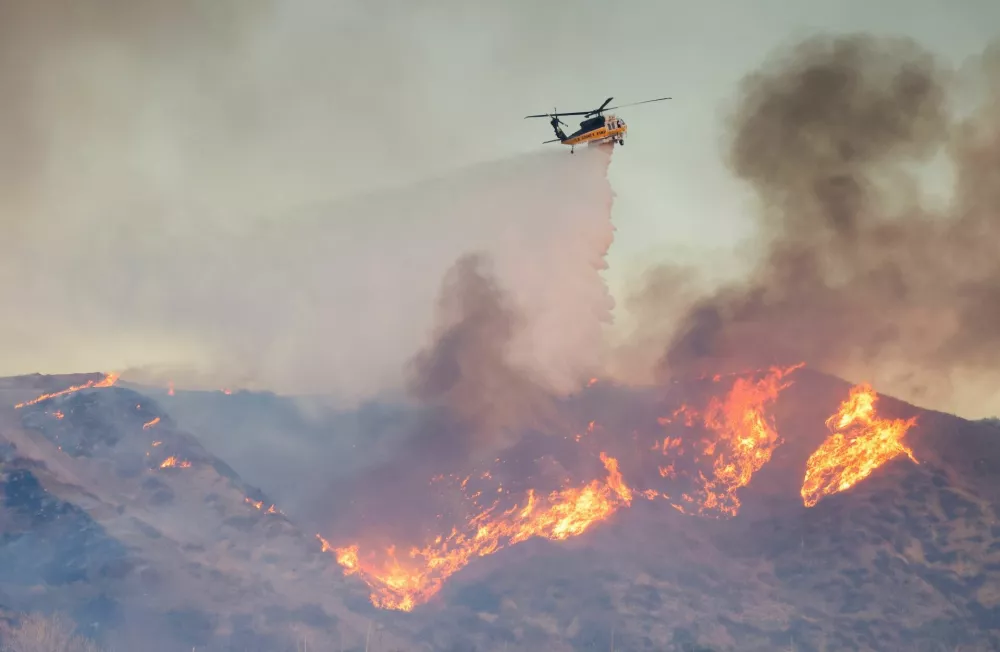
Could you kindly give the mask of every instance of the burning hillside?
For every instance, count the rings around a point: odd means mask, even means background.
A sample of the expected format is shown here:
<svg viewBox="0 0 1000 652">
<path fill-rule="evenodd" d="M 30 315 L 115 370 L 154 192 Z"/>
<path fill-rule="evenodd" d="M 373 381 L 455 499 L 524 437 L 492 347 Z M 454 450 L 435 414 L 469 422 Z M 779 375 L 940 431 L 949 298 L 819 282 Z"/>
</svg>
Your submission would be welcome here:
<svg viewBox="0 0 1000 652">
<path fill-rule="evenodd" d="M 979 446 L 966 436 L 951 435 L 947 443 L 929 436 L 950 427 L 934 414 L 918 416 L 863 384 L 851 386 L 797 365 L 638 390 L 597 381 L 551 406 L 566 429 L 562 435 L 525 436 L 487 463 L 468 463 L 462 473 L 432 475 L 393 498 L 401 507 L 434 517 L 394 543 L 371 517 L 353 529 L 339 521 L 314 548 L 324 552 L 310 568 L 320 583 L 302 576 L 284 588 L 350 595 L 355 580 L 375 606 L 391 611 L 413 611 L 417 619 L 391 625 L 396 636 L 422 638 L 427 633 L 492 649 L 486 642 L 503 622 L 505 641 L 554 650 L 571 638 L 575 645 L 600 644 L 614 624 L 579 600 L 588 593 L 616 603 L 618 645 L 642 648 L 641 630 L 660 643 L 683 634 L 706 645 L 762 650 L 783 636 L 799 645 L 818 640 L 817 626 L 849 649 L 865 649 L 865 633 L 838 615 L 838 626 L 740 613 L 757 600 L 780 612 L 799 602 L 836 613 L 842 600 L 875 599 L 896 609 L 916 609 L 892 635 L 897 644 L 918 635 L 919 623 L 946 613 L 969 625 L 957 640 L 981 641 L 975 623 L 989 614 L 989 595 L 974 592 L 942 597 L 944 536 L 951 537 L 939 519 L 934 539 L 921 534 L 936 508 L 962 526 L 953 533 L 975 537 L 989 523 L 976 516 L 982 491 L 967 471 L 981 462 L 947 457 L 958 440 L 966 450 Z M 125 470 L 134 455 L 149 456 L 140 494 L 152 492 L 117 517 L 102 509 L 109 535 L 134 538 L 135 518 L 183 540 L 210 532 L 210 514 L 224 506 L 215 499 L 202 508 L 200 498 L 179 512 L 182 495 L 218 486 L 205 453 L 178 444 L 171 418 L 151 401 L 126 390 L 91 388 L 39 401 L 15 412 L 55 446 L 81 439 L 82 428 L 114 448 L 70 446 L 74 472 L 95 496 L 105 490 L 89 469 L 88 456 L 99 455 Z M 276 521 L 258 524 L 275 534 L 288 523 L 265 497 L 226 492 L 227 528 L 254 524 L 240 510 Z M 906 557 L 908 566 L 878 573 L 860 585 L 831 573 L 852 573 L 886 554 Z M 990 563 L 990 552 L 952 538 L 948 554 L 959 554 L 967 574 Z M 786 510 L 761 519 L 760 501 L 773 493 L 774 473 L 793 481 L 781 498 Z M 922 607 L 908 603 L 898 573 L 917 573 L 923 583 L 911 593 Z M 531 619 L 523 610 L 546 615 L 559 625 L 544 634 L 527 626 Z M 463 605 L 475 605 L 498 625 L 470 626 Z M 795 594 L 796 581 L 839 587 L 812 597 Z M 812 563 L 799 552 L 799 541 L 823 553 Z M 29 478 L 19 471 L 5 480 L 8 490 Z M 101 422 L 113 414 L 128 419 L 127 434 L 114 422 Z M 674 622 L 665 633 L 647 629 L 649 622 Z M 16 440 L 19 450 L 43 453 L 23 437 Z M 250 561 L 254 573 L 265 572 L 272 562 Z M 538 590 L 542 586 L 577 586 L 573 592 Z M 434 598 L 440 606 L 428 612 L 417 608 Z M 739 594 L 740 610 L 720 596 Z M 526 543 L 551 541 L 558 552 Z M 198 513 L 198 528 L 179 527 Z M 218 609 L 227 592 L 221 588 L 213 598 Z M 335 574 L 347 575 L 347 585 L 337 588 Z M 593 625 L 574 625 L 574 617 L 593 619 Z M 808 573 L 790 584 L 786 573 Z M 172 461 L 174 474 L 158 468 Z M 906 509 L 903 521 L 891 510 Z M 169 554 L 159 542 L 156 555 Z"/>
<path fill-rule="evenodd" d="M 45 393 L 30 400 L 16 404 L 14 408 L 18 409 L 37 404 L 50 399 L 74 393 L 85 389 L 111 387 L 117 382 L 120 374 L 114 373 L 110 373 L 105 375 L 103 379 L 99 380 L 88 380 L 85 384 L 71 386 L 65 389 L 49 393 Z"/>
<path fill-rule="evenodd" d="M 915 418 L 890 420 L 877 417 L 875 410 L 877 394 L 866 384 L 852 388 L 850 397 L 845 401 L 838 412 L 827 420 L 827 425 L 833 432 L 809 458 L 801 493 L 804 503 L 808 508 L 814 505 L 824 496 L 848 489 L 861 481 L 886 462 L 900 455 L 907 455 L 912 462 L 917 463 L 910 448 L 905 445 L 902 440 L 909 428 L 915 425 Z"/>
<path fill-rule="evenodd" d="M 552 164 L 553 186 L 539 179 L 522 187 L 519 164 L 502 165 L 511 187 L 491 177 L 457 205 L 455 222 L 471 230 L 458 246 L 492 255 L 446 253 L 411 248 L 408 257 L 373 244 L 384 258 L 360 256 L 378 282 L 331 292 L 328 278 L 295 254 L 302 242 L 324 242 L 313 259 L 340 260 L 331 244 L 305 229 L 284 241 L 292 266 L 270 251 L 278 230 L 243 251 L 257 276 L 219 274 L 240 284 L 238 293 L 197 266 L 158 267 L 150 312 L 128 328 L 162 327 L 176 313 L 195 319 L 178 330 L 209 333 L 199 341 L 222 361 L 238 360 L 240 375 L 303 387 L 371 389 L 389 376 L 382 348 L 419 346 L 426 287 L 398 285 L 380 273 L 445 272 L 427 343 L 404 369 L 405 406 L 379 434 L 378 454 L 315 493 L 322 510 L 287 507 L 311 518 L 306 538 L 271 500 L 245 490 L 225 466 L 112 374 L 18 402 L 11 443 L 17 467 L 1 471 L 18 530 L 30 543 L 44 482 L 98 513 L 114 536 L 99 567 L 175 602 L 192 599 L 161 576 L 130 572 L 148 559 L 126 557 L 133 538 L 182 569 L 194 558 L 198 606 L 227 611 L 224 629 L 250 617 L 228 591 L 238 585 L 289 601 L 303 593 L 358 631 L 352 615 L 374 604 L 380 617 L 441 647 L 429 601 L 482 642 L 517 640 L 529 649 L 610 648 L 602 637 L 618 625 L 601 617 L 629 620 L 632 649 L 682 648 L 700 641 L 734 650 L 834 643 L 840 649 L 913 649 L 923 636 L 952 646 L 998 644 L 991 631 L 1000 617 L 995 466 L 1000 460 L 996 431 L 898 404 L 875 376 L 890 375 L 914 395 L 964 372 L 994 377 L 997 367 L 999 137 L 996 87 L 988 109 L 956 121 L 947 112 L 945 75 L 933 58 L 909 43 L 853 37 L 813 40 L 747 79 L 735 119 L 731 166 L 754 187 L 762 204 L 763 257 L 747 278 L 692 297 L 684 293 L 679 321 L 658 350 L 641 352 L 662 373 L 652 386 L 586 379 L 598 368 L 608 301 L 598 270 L 609 240 L 607 156 L 599 152 Z M 921 207 L 911 169 L 943 151 L 950 153 L 958 179 L 952 205 L 940 212 Z M 334 337 L 324 329 L 348 306 L 382 296 L 371 287 L 395 287 L 403 297 L 384 314 L 376 303 Z M 502 210 L 482 234 L 468 217 L 500 197 L 533 227 L 513 228 Z M 529 254 L 538 204 L 560 207 L 552 228 Z M 280 270 L 285 288 L 260 305 L 268 270 Z M 42 574 L 12 574 L 22 599 Z M 74 524 L 92 530 L 93 517 L 78 510 Z M 837 371 L 862 383 L 844 383 L 815 370 Z M 204 260 L 230 260 L 210 244 Z M 70 584 L 82 571 L 72 567 L 59 580 Z M 281 540 L 280 554 L 265 548 L 272 536 Z M 552 201 L 555 186 L 574 201 Z M 585 233 L 574 247 L 563 232 Z M 314 623 L 334 620 L 322 607 Z"/>
<path fill-rule="evenodd" d="M 715 389 L 701 409 L 683 403 L 656 420 L 656 427 L 630 433 L 612 432 L 591 420 L 586 438 L 577 433 L 571 439 L 600 461 L 604 475 L 577 485 L 570 482 L 548 493 L 531 487 L 518 492 L 495 480 L 505 463 L 499 457 L 489 470 L 473 475 L 450 475 L 453 490 L 462 495 L 462 518 L 448 528 L 440 510 L 431 523 L 421 524 L 420 531 L 444 526 L 437 535 L 421 542 L 408 541 L 373 547 L 362 531 L 357 541 L 332 542 L 317 534 L 325 550 L 333 554 L 347 575 L 358 575 L 372 588 L 371 603 L 382 608 L 408 611 L 437 594 L 447 579 L 472 561 L 535 537 L 559 541 L 578 536 L 639 500 L 664 501 L 682 514 L 736 518 L 741 506 L 739 491 L 751 484 L 754 474 L 767 464 L 783 440 L 775 426 L 771 408 L 801 365 L 726 378 L 717 375 L 711 382 Z M 805 507 L 814 507 L 822 496 L 847 490 L 894 457 L 908 451 L 901 439 L 914 422 L 882 419 L 873 411 L 877 395 L 865 384 L 854 387 L 840 410 L 829 418 L 835 430 L 810 457 L 800 486 Z M 453 506 L 459 502 L 439 489 L 429 495 L 416 485 L 407 492 L 411 500 Z M 623 473 L 616 451 L 629 458 Z M 425 486 L 439 485 L 443 476 L 429 482 Z"/>
</svg>

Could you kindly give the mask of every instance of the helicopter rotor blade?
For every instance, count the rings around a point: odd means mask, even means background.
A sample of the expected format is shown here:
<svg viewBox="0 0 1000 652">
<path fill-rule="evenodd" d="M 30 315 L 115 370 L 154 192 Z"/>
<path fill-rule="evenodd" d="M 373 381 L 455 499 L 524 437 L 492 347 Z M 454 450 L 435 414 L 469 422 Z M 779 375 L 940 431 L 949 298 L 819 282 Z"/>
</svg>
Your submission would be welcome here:
<svg viewBox="0 0 1000 652">
<path fill-rule="evenodd" d="M 639 105 L 647 103 L 660 101 L 672 99 L 671 97 L 663 97 L 649 100 L 611 107 L 610 107 L 605 110 L 614 110 L 620 108 Z"/>
<path fill-rule="evenodd" d="M 591 111 L 584 115 L 589 116 L 599 115 L 606 110 L 607 105 L 613 100 L 613 97 L 608 97 L 598 108 Z"/>
<path fill-rule="evenodd" d="M 526 118 L 539 118 L 543 117 L 550 118 L 564 116 L 583 116 L 588 117 L 598 115 L 606 111 L 649 103 L 672 99 L 672 97 L 664 97 L 627 104 L 610 107 L 607 106 L 614 98 L 609 96 L 599 108 L 589 111 L 567 112 L 557 112 L 524 116 Z M 565 124 L 560 120 L 560 124 Z"/>
<path fill-rule="evenodd" d="M 545 117 L 547 118 L 563 116 L 584 115 L 590 115 L 593 111 L 579 112 L 563 112 L 556 114 L 549 113 L 532 115 L 525 116 L 525 119 L 530 118 L 538 118 Z"/>
</svg>

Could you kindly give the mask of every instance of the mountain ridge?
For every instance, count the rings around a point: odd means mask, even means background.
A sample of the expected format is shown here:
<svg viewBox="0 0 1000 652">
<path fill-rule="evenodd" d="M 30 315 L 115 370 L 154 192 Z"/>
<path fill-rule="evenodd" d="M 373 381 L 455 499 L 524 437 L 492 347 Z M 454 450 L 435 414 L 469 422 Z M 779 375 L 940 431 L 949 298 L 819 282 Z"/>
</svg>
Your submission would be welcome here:
<svg viewBox="0 0 1000 652">
<path fill-rule="evenodd" d="M 242 649 L 244 645 L 268 643 L 277 650 L 289 646 L 295 628 L 316 639 L 336 632 L 349 644 L 363 639 L 367 622 L 344 607 L 344 579 L 329 563 L 316 539 L 299 531 L 278 509 L 271 510 L 265 493 L 242 482 L 230 467 L 205 451 L 193 435 L 176 429 L 168 414 L 155 402 L 127 388 L 82 389 L 15 410 L 0 410 L 0 437 L 7 452 L 1 469 L 6 521 L 18 516 L 17 501 L 26 502 L 20 512 L 75 514 L 77 520 L 66 526 L 78 537 L 47 531 L 34 522 L 18 531 L 5 529 L 6 566 L 26 572 L 34 559 L 39 570 L 0 584 L 0 588 L 17 609 L 64 608 L 87 621 L 87 600 L 103 599 L 105 606 L 91 635 L 131 623 L 132 629 L 160 632 L 163 649 L 191 646 Z M 53 584 L 43 569 L 55 566 L 64 576 L 75 570 L 69 563 L 74 558 L 86 559 L 92 574 Z M 67 542 L 69 549 L 48 554 L 29 543 L 38 539 Z M 98 563 L 100 544 L 114 551 L 110 572 Z M 95 593 L 80 606 L 76 591 Z M 43 586 L 44 602 L 29 598 Z M 92 531 L 99 543 L 79 538 Z"/>
<path fill-rule="evenodd" d="M 0 408 L 0 470 L 6 490 L 13 478 L 16 496 L 30 496 L 28 474 L 37 474 L 37 484 L 112 533 L 108 542 L 90 522 L 76 522 L 77 550 L 92 550 L 103 576 L 54 600 L 85 621 L 146 622 L 148 631 L 189 632 L 184 645 L 281 645 L 281 627 L 299 627 L 315 640 L 344 632 L 355 650 L 370 636 L 374 650 L 546 650 L 571 652 L 611 648 L 634 651 L 824 649 L 893 650 L 999 650 L 1000 594 L 1000 514 L 995 506 L 999 493 L 1000 429 L 988 422 L 974 422 L 880 395 L 876 407 L 880 417 L 917 420 L 905 437 L 918 463 L 896 456 L 848 490 L 826 496 L 807 509 L 799 493 L 807 459 L 831 432 L 824 423 L 847 398 L 851 383 L 808 369 L 797 370 L 769 413 L 782 442 L 739 494 L 742 505 L 734 518 L 708 518 L 680 513 L 661 501 L 638 500 L 574 538 L 556 542 L 535 538 L 478 559 L 446 581 L 439 595 L 408 613 L 376 610 L 368 601 L 369 587 L 356 576 L 345 577 L 332 554 L 281 514 L 267 514 L 268 494 L 241 481 L 238 472 L 200 447 L 198 436 L 180 431 L 162 402 L 121 387 L 82 390 L 17 410 Z M 627 432 L 646 437 L 680 436 L 682 424 L 657 421 L 680 403 L 694 403 L 719 391 L 719 383 L 707 379 L 637 390 L 598 382 L 564 403 L 566 429 L 597 423 L 579 445 L 599 447 Z M 44 604 L 10 582 L 0 572 L 0 600 L 12 613 Z M 141 619 L 114 597 L 139 595 L 141 589 L 158 593 Z M 561 438 L 539 438 L 549 449 L 525 439 L 526 453 L 566 450 Z M 28 377 L 32 390 L 59 391 L 58 379 Z M 643 476 L 625 448 L 621 466 L 627 478 Z M 171 455 L 192 467 L 158 468 Z M 12 382 L 0 378 L 0 395 L 8 405 Z M 0 519 L 29 518 L 6 505 Z M 77 385 L 101 376 L 72 376 Z"/>
</svg>

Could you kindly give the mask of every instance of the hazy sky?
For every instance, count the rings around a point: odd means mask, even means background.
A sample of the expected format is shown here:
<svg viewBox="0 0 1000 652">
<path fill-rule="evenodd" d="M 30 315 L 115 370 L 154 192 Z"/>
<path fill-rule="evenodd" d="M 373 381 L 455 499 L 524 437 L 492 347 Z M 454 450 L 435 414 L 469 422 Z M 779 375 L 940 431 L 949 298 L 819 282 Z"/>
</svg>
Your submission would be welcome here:
<svg viewBox="0 0 1000 652">
<path fill-rule="evenodd" d="M 681 2 L 676 0 L 622 0 L 614 3 L 576 0 L 540 2 L 359 3 L 352 23 L 359 31 L 351 41 L 360 47 L 349 59 L 356 72 L 372 70 L 370 81 L 391 69 L 400 75 L 387 89 L 362 94 L 366 101 L 352 105 L 365 131 L 347 139 L 359 165 L 335 173 L 350 175 L 355 186 L 420 177 L 424 172 L 534 149 L 552 136 L 545 120 L 522 120 L 522 116 L 558 107 L 564 110 L 589 109 L 613 95 L 617 105 L 670 94 L 674 100 L 622 111 L 631 126 L 628 144 L 615 155 L 610 174 L 617 196 L 615 210 L 616 236 L 607 277 L 615 292 L 649 260 L 703 258 L 707 249 L 725 255 L 732 245 L 752 233 L 745 189 L 734 181 L 721 160 L 726 143 L 725 116 L 741 79 L 776 50 L 812 33 L 860 31 L 910 36 L 959 65 L 1000 34 L 1000 4 L 987 0 L 855 0 L 790 2 L 783 0 Z M 335 20 L 328 9 L 305 9 L 321 3 L 290 2 L 286 11 L 292 41 L 303 40 L 304 23 L 312 33 L 326 34 L 332 22 L 301 19 L 314 13 Z M 364 115 L 372 110 L 386 122 L 373 125 Z M 327 133 L 329 148 L 340 147 L 335 133 Z M 345 62 L 329 61 L 332 70 L 340 70 Z M 377 50 L 390 41 L 390 54 Z M 380 126 L 392 137 L 387 143 Z M 344 187 L 333 181 L 327 189 Z"/>
<path fill-rule="evenodd" d="M 989 40 L 1000 37 L 1000 4 L 989 0 L 885 0 L 789 1 L 783 0 L 680 2 L 670 0 L 662 2 L 629 1 L 618 3 L 602 39 L 570 37 L 578 23 L 586 34 L 608 4 L 590 1 L 578 3 L 588 11 L 567 12 L 558 27 L 568 35 L 558 40 L 563 55 L 552 62 L 542 80 L 533 81 L 524 95 L 532 113 L 545 110 L 545 101 L 533 106 L 529 101 L 547 96 L 567 108 L 585 108 L 613 94 L 617 104 L 672 94 L 672 101 L 622 110 L 630 126 L 628 144 L 616 154 L 610 172 L 617 196 L 615 209 L 616 237 L 609 259 L 608 280 L 616 291 L 640 261 L 678 258 L 687 261 L 702 258 L 705 250 L 725 250 L 752 233 L 753 222 L 746 207 L 747 191 L 733 179 L 722 160 L 726 145 L 725 116 L 742 77 L 778 49 L 808 34 L 825 31 L 869 31 L 880 34 L 910 36 L 956 63 L 979 53 Z M 543 124 L 534 129 L 522 129 L 510 147 L 530 147 L 533 134 L 547 135 Z M 585 57 L 582 66 L 571 65 L 576 57 Z"/>
<path fill-rule="evenodd" d="M 8 25 L 0 70 L 16 81 L 0 119 L 24 106 L 41 136 L 15 122 L 7 155 L 46 199 L 21 212 L 116 216 L 154 212 L 170 215 L 282 216 L 292 209 L 388 184 L 404 183 L 440 171 L 535 149 L 552 136 L 546 121 L 521 119 L 552 107 L 576 111 L 597 106 L 608 95 L 622 104 L 670 94 L 674 100 L 625 110 L 631 138 L 612 164 L 617 232 L 609 278 L 616 286 L 637 257 L 700 256 L 706 247 L 727 248 L 751 229 L 744 203 L 747 195 L 723 166 L 725 111 L 736 96 L 738 82 L 776 49 L 817 31 L 862 31 L 909 36 L 958 63 L 1000 33 L 1000 4 L 987 0 L 801 0 L 707 1 L 694 3 L 671 0 L 557 0 L 397 2 L 362 0 L 329 3 L 316 0 L 218 0 L 209 11 L 199 2 L 88 0 L 82 2 L 3 0 L 0 16 Z M 30 166 L 40 146 L 59 153 L 35 175 Z M 31 149 L 13 156 L 26 141 Z"/>
<path fill-rule="evenodd" d="M 656 261 L 700 262 L 718 273 L 732 273 L 734 245 L 753 234 L 754 217 L 747 192 L 724 166 L 727 111 L 738 96 L 739 82 L 777 50 L 818 32 L 854 32 L 911 36 L 957 65 L 1000 35 L 1000 4 L 992 0 L 798 1 L 557 0 L 397 2 L 358 0 L 330 3 L 317 0 L 176 0 L 0 0 L 0 215 L 5 236 L 0 242 L 0 283 L 40 302 L 26 311 L 39 313 L 46 300 L 33 291 L 63 249 L 105 251 L 86 264 L 96 276 L 119 278 L 128 255 L 115 255 L 115 246 L 145 238 L 172 255 L 171 239 L 203 229 L 234 226 L 262 217 L 282 221 L 301 211 L 386 186 L 395 186 L 558 145 L 540 145 L 553 136 L 546 120 L 523 120 L 531 112 L 593 109 L 610 95 L 618 105 L 671 94 L 670 101 L 623 110 L 630 127 L 628 144 L 615 152 L 609 172 L 615 193 L 615 236 L 606 277 L 620 302 L 632 277 Z M 93 290 L 101 296 L 71 296 L 82 310 L 114 301 L 129 278 Z M 427 242 L 452 237 L 429 223 Z M 129 253 L 137 270 L 142 264 L 139 248 Z M 26 267 L 11 250 L 34 263 Z"/>
</svg>

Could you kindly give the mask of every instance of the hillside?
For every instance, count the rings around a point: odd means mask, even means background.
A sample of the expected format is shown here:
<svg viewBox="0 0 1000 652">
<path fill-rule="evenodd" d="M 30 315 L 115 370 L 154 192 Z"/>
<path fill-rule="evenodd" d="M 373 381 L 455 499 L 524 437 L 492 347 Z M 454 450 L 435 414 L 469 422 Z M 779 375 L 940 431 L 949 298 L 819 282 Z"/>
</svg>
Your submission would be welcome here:
<svg viewBox="0 0 1000 652">
<path fill-rule="evenodd" d="M 699 515 L 690 503 L 637 499 L 580 535 L 563 541 L 531 540 L 471 563 L 448 580 L 439 594 L 409 613 L 387 613 L 386 620 L 419 640 L 436 641 L 439 649 L 592 650 L 619 650 L 1000 650 L 1000 523 L 996 500 L 1000 487 L 1000 428 L 918 408 L 883 396 L 874 407 L 880 419 L 916 419 L 903 440 L 919 463 L 898 454 L 851 487 L 825 496 L 808 508 L 800 492 L 808 459 L 831 433 L 824 423 L 850 395 L 850 383 L 802 369 L 788 377 L 793 381 L 768 408 L 781 441 L 747 485 L 735 491 L 741 503 L 734 517 L 707 510 Z M 647 445 L 626 447 L 622 443 L 694 437 L 699 431 L 678 421 L 660 422 L 678 405 L 706 404 L 726 384 L 705 380 L 658 390 L 636 391 L 599 385 L 586 391 L 568 407 L 580 425 L 595 417 L 593 450 L 612 448 L 621 459 L 622 475 L 642 488 L 663 487 L 658 474 L 648 472 Z M 615 443 L 612 433 L 632 433 Z"/>
<path fill-rule="evenodd" d="M 334 649 L 362 649 L 370 632 L 369 650 L 516 651 L 653 650 L 1000 650 L 1000 513 L 1000 428 L 987 422 L 976 423 L 878 396 L 871 419 L 880 427 L 915 419 L 901 440 L 916 461 L 897 451 L 849 488 L 829 492 L 807 508 L 801 491 L 808 462 L 831 436 L 830 420 L 853 394 L 850 383 L 800 368 L 774 384 L 766 374 L 742 386 L 737 379 L 706 379 L 641 390 L 597 383 L 562 403 L 552 431 L 527 434 L 506 455 L 494 478 L 520 506 L 525 488 L 579 487 L 602 478 L 600 452 L 613 456 L 632 497 L 595 513 L 568 537 L 532 520 L 538 535 L 469 557 L 408 611 L 375 608 L 369 600 L 374 574 L 345 574 L 334 553 L 322 550 L 308 523 L 320 516 L 304 508 L 302 522 L 269 508 L 272 497 L 251 486 L 171 417 L 168 399 L 117 386 L 77 391 L 19 408 L 0 409 L 3 501 L 0 603 L 8 612 L 61 609 L 73 614 L 91 636 L 116 641 L 156 638 L 165 649 L 290 649 L 297 635 Z M 317 474 L 324 464 L 334 464 L 338 492 L 324 492 L 333 514 L 321 534 L 334 546 L 358 543 L 362 569 L 377 570 L 365 530 L 343 507 L 359 498 L 376 456 L 391 461 L 378 441 L 358 449 L 356 459 L 324 459 L 324 455 L 354 447 L 360 421 L 342 417 L 324 432 L 348 441 L 320 443 L 309 460 L 309 438 L 323 439 L 323 418 L 311 422 L 282 473 Z M 0 381 L 4 405 L 27 401 L 39 394 L 103 379 L 99 375 L 68 378 L 30 377 Z M 233 422 L 233 397 L 218 392 L 177 409 L 204 424 Z M 281 398 L 253 401 L 260 415 L 271 414 L 254 436 L 264 441 L 294 421 Z M 413 518 L 436 505 L 437 494 L 416 487 L 387 497 Z M 734 457 L 745 428 L 754 428 L 766 455 Z M 734 466 L 727 485 L 711 473 L 717 457 Z M 269 480 L 264 463 L 249 454 L 241 465 Z M 364 522 L 394 525 L 393 514 L 371 513 Z M 434 523 L 425 523 L 412 542 L 434 533 Z M 712 457 L 697 451 L 712 441 Z M 216 452 L 227 444 L 214 432 Z"/>
<path fill-rule="evenodd" d="M 353 595 L 312 536 L 301 533 L 260 491 L 245 484 L 227 464 L 208 453 L 192 435 L 178 429 L 159 403 L 134 391 L 115 386 L 77 391 L 16 409 L 4 408 L 0 413 L 2 555 L 0 563 L 0 603 L 15 611 L 64 610 L 88 626 L 86 633 L 99 639 L 156 645 L 163 649 L 288 649 L 297 638 L 343 640 L 348 647 L 363 643 L 368 621 L 353 616 L 343 603 Z M 32 383 L 31 393 L 18 386 L 11 390 L 22 395 L 82 384 L 79 377 Z"/>
</svg>

